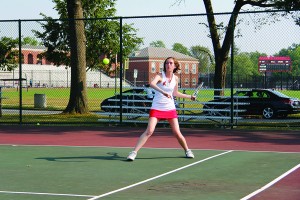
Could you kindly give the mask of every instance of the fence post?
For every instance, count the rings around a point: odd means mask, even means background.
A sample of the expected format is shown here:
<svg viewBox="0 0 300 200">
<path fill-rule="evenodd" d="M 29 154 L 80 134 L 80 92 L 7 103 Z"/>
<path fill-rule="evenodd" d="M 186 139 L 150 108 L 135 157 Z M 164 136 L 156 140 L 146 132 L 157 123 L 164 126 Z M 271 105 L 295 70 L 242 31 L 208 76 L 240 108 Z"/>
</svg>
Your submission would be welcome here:
<svg viewBox="0 0 300 200">
<path fill-rule="evenodd" d="M 19 123 L 22 124 L 22 58 L 21 60 L 22 56 L 22 37 L 21 24 L 21 20 L 18 20 L 19 36 L 19 89 L 20 87 L 19 96 Z"/>
<path fill-rule="evenodd" d="M 2 88 L 0 85 L 0 117 L 2 117 Z"/>
</svg>

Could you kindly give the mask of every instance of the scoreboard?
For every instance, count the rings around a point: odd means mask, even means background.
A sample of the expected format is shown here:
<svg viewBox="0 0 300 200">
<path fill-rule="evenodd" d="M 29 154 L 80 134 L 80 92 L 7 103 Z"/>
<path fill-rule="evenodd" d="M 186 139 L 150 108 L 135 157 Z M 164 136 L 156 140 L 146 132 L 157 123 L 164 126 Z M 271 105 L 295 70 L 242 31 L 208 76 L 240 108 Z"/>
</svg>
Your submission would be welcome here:
<svg viewBox="0 0 300 200">
<path fill-rule="evenodd" d="M 292 65 L 291 60 L 289 56 L 260 56 L 259 59 L 258 64 L 258 68 L 259 72 L 288 72 L 292 70 L 291 63 Z"/>
</svg>

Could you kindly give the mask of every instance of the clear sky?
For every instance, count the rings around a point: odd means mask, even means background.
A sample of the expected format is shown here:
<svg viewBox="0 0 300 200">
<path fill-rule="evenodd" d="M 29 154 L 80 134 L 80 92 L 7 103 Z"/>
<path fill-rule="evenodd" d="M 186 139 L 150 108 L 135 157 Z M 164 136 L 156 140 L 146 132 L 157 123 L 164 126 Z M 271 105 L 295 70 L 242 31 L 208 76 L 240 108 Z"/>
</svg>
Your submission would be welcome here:
<svg viewBox="0 0 300 200">
<path fill-rule="evenodd" d="M 236 43 L 241 50 L 246 52 L 255 51 L 266 53 L 270 55 L 276 53 L 283 48 L 287 48 L 294 43 L 299 44 L 300 38 L 300 27 L 295 25 L 295 23 L 291 20 L 265 26 L 260 30 L 254 31 L 254 25 L 251 25 L 252 17 L 247 15 L 250 25 L 243 26 L 242 33 L 244 37 L 236 39 Z M 175 3 L 179 0 L 118 0 L 116 6 L 118 16 L 126 17 L 127 16 L 139 16 L 162 15 L 190 14 L 205 13 L 204 5 L 202 0 L 182 0 L 181 4 Z M 34 19 L 41 19 L 43 18 L 38 14 L 43 13 L 54 18 L 58 17 L 57 12 L 53 9 L 54 3 L 50 0 L 1 0 L 0 15 L 0 20 Z M 187 32 L 189 33 L 182 33 L 182 37 L 186 37 L 190 41 L 185 44 L 188 48 L 193 45 L 202 45 L 211 48 L 211 42 L 207 37 L 207 33 L 203 32 L 200 33 L 202 38 L 197 37 L 193 38 L 194 35 L 198 33 Z M 212 0 L 214 12 L 231 12 L 233 8 L 233 4 L 234 0 Z M 151 36 L 145 43 L 146 47 L 151 41 L 160 40 L 167 41 L 167 48 L 171 48 L 172 43 L 184 41 L 180 39 L 170 37 L 164 38 L 159 38 L 162 36 L 156 36 L 155 33 L 147 32 L 147 36 Z M 161 25 L 157 22 L 154 22 L 156 26 Z M 183 34 L 189 34 L 188 38 Z M 156 29 L 155 25 L 152 29 Z"/>
<path fill-rule="evenodd" d="M 117 8 L 117 16 L 133 16 L 156 15 L 183 14 L 204 13 L 204 6 L 202 0 L 182 0 L 182 3 L 180 5 L 176 4 L 177 0 L 118 0 L 116 8 Z M 50 0 L 2 0 L 0 10 L 0 19 L 3 20 L 31 19 L 41 19 L 39 13 L 43 13 L 54 18 L 58 17 L 57 16 L 57 12 L 53 9 L 54 3 Z M 233 4 L 233 0 L 212 0 L 215 12 L 230 12 Z"/>
</svg>

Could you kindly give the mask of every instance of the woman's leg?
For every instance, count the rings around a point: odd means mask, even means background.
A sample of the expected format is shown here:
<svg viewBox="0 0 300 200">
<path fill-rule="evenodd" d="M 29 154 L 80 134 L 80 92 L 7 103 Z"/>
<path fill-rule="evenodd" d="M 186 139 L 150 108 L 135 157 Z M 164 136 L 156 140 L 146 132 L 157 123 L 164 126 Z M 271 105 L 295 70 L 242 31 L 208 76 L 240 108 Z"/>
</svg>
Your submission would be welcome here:
<svg viewBox="0 0 300 200">
<path fill-rule="evenodd" d="M 153 133 L 158 122 L 158 119 L 153 117 L 150 117 L 149 119 L 147 128 L 143 134 L 142 134 L 137 142 L 137 143 L 133 151 L 138 152 L 147 141 L 149 138 Z"/>
<path fill-rule="evenodd" d="M 173 118 L 168 120 L 170 125 L 172 129 L 172 131 L 174 135 L 178 141 L 179 143 L 186 152 L 189 149 L 186 141 L 180 130 L 178 120 L 177 118 Z"/>
</svg>

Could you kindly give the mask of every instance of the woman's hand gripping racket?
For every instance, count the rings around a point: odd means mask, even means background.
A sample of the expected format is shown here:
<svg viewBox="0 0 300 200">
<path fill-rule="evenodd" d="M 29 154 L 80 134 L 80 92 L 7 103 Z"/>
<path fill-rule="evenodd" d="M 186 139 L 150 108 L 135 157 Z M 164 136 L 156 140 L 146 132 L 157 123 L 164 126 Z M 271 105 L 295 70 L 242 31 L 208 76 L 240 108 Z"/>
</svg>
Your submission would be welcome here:
<svg viewBox="0 0 300 200">
<path fill-rule="evenodd" d="M 195 90 L 192 96 L 192 99 L 193 97 L 196 101 L 197 99 L 198 94 L 199 90 L 203 87 L 204 82 L 201 82 Z"/>
</svg>

